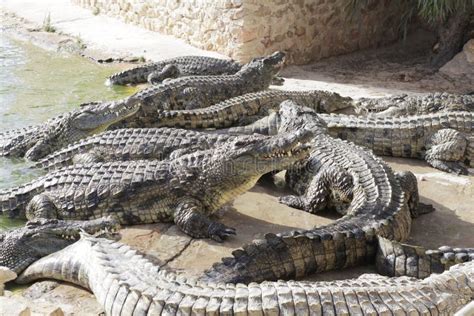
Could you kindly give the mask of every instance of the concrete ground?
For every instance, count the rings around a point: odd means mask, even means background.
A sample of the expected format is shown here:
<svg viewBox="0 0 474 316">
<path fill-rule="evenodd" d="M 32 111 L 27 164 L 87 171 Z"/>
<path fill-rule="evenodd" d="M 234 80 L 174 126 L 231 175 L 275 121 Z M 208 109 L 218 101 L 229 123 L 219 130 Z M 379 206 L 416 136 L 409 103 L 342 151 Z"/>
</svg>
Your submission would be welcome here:
<svg viewBox="0 0 474 316">
<path fill-rule="evenodd" d="M 279 232 L 297 228 L 309 228 L 330 223 L 335 217 L 331 214 L 312 215 L 278 204 L 278 196 L 288 193 L 281 183 L 281 174 L 276 184 L 260 184 L 238 198 L 230 205 L 216 214 L 224 224 L 237 228 L 237 236 L 221 244 L 207 240 L 193 240 L 178 230 L 174 225 L 164 224 L 134 226 L 122 229 L 122 241 L 129 244 L 170 268 L 189 275 L 198 275 L 213 263 L 230 254 L 232 250 L 268 232 Z M 387 49 L 372 50 L 333 58 L 310 65 L 289 67 L 282 72 L 286 80 L 284 88 L 293 89 L 326 89 L 355 97 L 370 96 L 383 96 L 402 92 L 417 93 L 435 91 L 465 92 L 472 88 L 471 83 L 458 80 L 427 70 L 422 61 L 414 58 L 427 44 L 421 43 L 408 52 L 397 45 Z M 142 56 L 154 60 L 180 55 L 198 54 L 215 55 L 192 47 L 178 40 L 128 25 L 104 16 L 94 16 L 89 11 L 70 5 L 68 0 L 2 0 L 1 5 L 4 9 L 39 25 L 50 11 L 52 23 L 59 31 L 79 37 L 89 47 L 87 53 L 99 52 L 105 56 L 119 57 L 128 56 Z M 417 175 L 422 202 L 434 205 L 437 211 L 414 220 L 409 242 L 427 247 L 438 247 L 442 245 L 472 247 L 474 243 L 474 176 L 454 176 L 435 170 L 422 161 L 385 158 L 395 170 L 410 170 Z M 14 296 L 39 314 L 46 314 L 54 307 L 59 306 L 67 314 L 96 315 L 102 311 L 90 293 L 74 286 L 49 282 L 36 284 L 26 290 L 19 291 Z M 372 266 L 325 273 L 309 278 L 313 280 L 343 279 L 374 271 Z"/>
</svg>

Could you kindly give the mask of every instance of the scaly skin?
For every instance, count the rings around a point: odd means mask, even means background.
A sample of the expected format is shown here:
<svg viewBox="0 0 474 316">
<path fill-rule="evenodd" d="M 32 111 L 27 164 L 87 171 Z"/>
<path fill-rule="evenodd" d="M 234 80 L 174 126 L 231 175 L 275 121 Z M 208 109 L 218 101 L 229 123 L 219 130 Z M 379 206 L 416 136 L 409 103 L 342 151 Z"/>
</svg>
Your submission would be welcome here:
<svg viewBox="0 0 474 316">
<path fill-rule="evenodd" d="M 188 109 L 203 108 L 230 98 L 247 93 L 260 91 L 268 88 L 271 83 L 280 70 L 283 64 L 285 55 L 283 52 L 277 52 L 269 56 L 261 58 L 256 58 L 247 64 L 239 71 L 233 75 L 207 76 L 191 76 L 168 80 L 158 85 L 143 90 L 135 94 L 124 100 L 124 105 L 129 106 L 136 103 L 140 103 L 140 111 L 131 118 L 123 121 L 115 127 L 156 127 L 158 112 L 165 110 L 181 110 Z"/>
<path fill-rule="evenodd" d="M 70 245 L 79 239 L 81 230 L 90 234 L 94 234 L 106 231 L 112 232 L 119 228 L 118 221 L 110 217 L 86 221 L 65 221 L 50 219 L 41 219 L 29 222 L 23 227 L 0 233 L 0 266 L 5 266 L 18 274 L 31 264 L 41 258 L 50 254 L 58 251 Z"/>
<path fill-rule="evenodd" d="M 107 315 L 117 316 L 144 315 L 311 315 L 451 315 L 474 298 L 474 263 L 470 262 L 453 266 L 449 271 L 420 280 L 405 277 L 391 278 L 369 275 L 364 275 L 357 279 L 327 282 L 314 282 L 280 281 L 276 282 L 252 283 L 251 285 L 197 282 L 164 270 L 149 261 L 128 246 L 115 242 L 84 236 L 80 241 L 65 249 L 40 260 L 28 268 L 19 278 L 19 282 L 26 283 L 37 279 L 50 278 L 71 282 L 91 290 Z"/>
<path fill-rule="evenodd" d="M 228 135 L 224 134 L 220 135 L 210 134 L 203 131 L 195 131 L 183 129 L 165 128 L 145 128 L 143 129 L 122 129 L 105 132 L 82 140 L 46 157 L 38 162 L 36 166 L 49 170 L 57 169 L 60 167 L 81 163 L 86 163 L 116 161 L 123 161 L 149 159 L 161 160 L 173 158 L 196 151 L 210 149 L 224 144 L 229 141 L 236 139 L 237 135 Z"/>
<path fill-rule="evenodd" d="M 208 216 L 238 195 L 251 188 L 262 174 L 278 169 L 283 169 L 307 156 L 309 148 L 301 143 L 305 142 L 313 135 L 305 130 L 274 136 L 255 135 L 238 137 L 216 148 L 185 155 L 173 160 L 161 161 L 134 161 L 90 164 L 67 167 L 51 173 L 25 185 L 0 192 L 2 210 L 12 216 L 25 216 L 29 218 L 89 219 L 111 214 L 117 216 L 121 224 L 135 224 L 173 221 L 186 233 L 193 237 L 200 238 L 208 237 L 220 241 L 230 234 L 234 234 L 235 230 L 210 220 Z"/>
<path fill-rule="evenodd" d="M 105 130 L 111 125 L 119 121 L 136 113 L 139 108 L 139 104 L 132 104 L 129 106 L 118 106 L 118 102 L 106 102 L 102 103 L 90 103 L 77 110 L 52 118 L 43 124 L 28 127 L 0 133 L 0 156 L 23 157 L 35 161 L 57 150 L 66 145 Z"/>
<path fill-rule="evenodd" d="M 379 273 L 389 276 L 406 276 L 418 278 L 425 278 L 434 273 L 440 273 L 459 263 L 474 261 L 474 248 L 453 248 L 445 245 L 434 250 L 428 250 L 422 247 L 398 243 L 384 238 L 378 237 L 378 246 L 376 258 L 376 266 Z"/>
<path fill-rule="evenodd" d="M 264 90 L 235 97 L 203 109 L 186 110 L 164 111 L 158 114 L 158 126 L 190 128 L 222 128 L 237 125 L 242 125 L 253 122 L 262 117 L 267 115 L 272 110 L 277 110 L 280 103 L 286 100 L 292 100 L 298 104 L 312 108 L 318 112 L 331 113 L 335 111 L 353 106 L 352 98 L 343 97 L 336 93 L 318 90 L 306 91 Z"/>
<path fill-rule="evenodd" d="M 175 78 L 184 76 L 201 75 L 207 76 L 212 75 L 216 75 L 233 74 L 237 72 L 241 69 L 242 65 L 235 61 L 203 56 L 182 56 L 142 65 L 114 74 L 107 79 L 106 84 L 109 85 L 117 84 L 115 85 L 138 84 L 148 82 L 154 84 L 159 83 L 168 78 Z"/>
<path fill-rule="evenodd" d="M 392 97 L 376 98 L 363 98 L 359 99 L 355 106 L 357 112 L 361 114 L 369 114 L 379 117 L 392 117 L 414 115 L 420 115 L 439 112 L 466 111 L 474 111 L 474 95 L 460 95 L 445 93 L 432 93 L 419 96 L 397 95 Z"/>
<path fill-rule="evenodd" d="M 167 81 L 167 82 L 141 91 L 127 98 L 112 102 L 96 102 L 88 103 L 81 109 L 54 118 L 40 125 L 7 132 L 0 134 L 0 155 L 7 156 L 24 156 L 32 160 L 37 160 L 57 150 L 78 140 L 103 131 L 111 126 L 118 127 L 153 127 L 158 111 L 165 109 L 182 109 L 198 107 L 205 107 L 231 97 L 268 88 L 270 84 L 280 69 L 284 60 L 284 53 L 277 52 L 270 56 L 262 58 L 257 58 L 244 66 L 235 75 L 185 77 Z"/>
<path fill-rule="evenodd" d="M 309 230 L 296 230 L 275 235 L 267 234 L 263 240 L 257 240 L 233 252 L 233 258 L 224 258 L 221 263 L 217 263 L 207 272 L 203 280 L 231 282 L 259 282 L 265 280 L 288 279 L 300 278 L 311 273 L 355 266 L 374 261 L 376 246 L 376 235 L 396 241 L 403 241 L 408 237 L 411 226 L 411 216 L 417 216 L 418 197 L 416 179 L 411 173 L 395 175 L 388 165 L 367 150 L 347 142 L 328 136 L 323 122 L 313 110 L 300 107 L 289 101 L 282 103 L 279 113 L 272 116 L 278 123 L 261 126 L 260 122 L 256 122 L 253 127 L 232 128 L 231 131 L 276 133 L 294 129 L 310 129 L 315 135 L 312 143 L 313 149 L 308 160 L 287 171 L 288 184 L 299 195 L 282 197 L 280 202 L 315 213 L 332 202 L 349 204 L 345 216 L 330 224 Z M 344 177 L 334 176 L 334 169 L 342 173 Z M 332 175 L 327 183 L 325 173 Z M 346 191 L 346 202 L 341 198 Z"/>
<path fill-rule="evenodd" d="M 467 170 L 462 164 L 474 163 L 474 112 L 446 112 L 415 116 L 390 118 L 359 117 L 333 114 L 329 115 L 321 114 L 320 116 L 327 124 L 330 135 L 340 138 L 371 149 L 377 155 L 423 159 L 434 167 L 444 171 L 458 173 L 467 174 Z"/>
</svg>

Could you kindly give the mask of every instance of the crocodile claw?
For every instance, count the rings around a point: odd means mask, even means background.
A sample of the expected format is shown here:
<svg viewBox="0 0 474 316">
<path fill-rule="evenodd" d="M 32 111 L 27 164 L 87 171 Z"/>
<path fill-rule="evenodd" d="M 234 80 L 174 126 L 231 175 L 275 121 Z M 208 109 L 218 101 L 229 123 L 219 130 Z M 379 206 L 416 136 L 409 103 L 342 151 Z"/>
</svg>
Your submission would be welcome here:
<svg viewBox="0 0 474 316">
<path fill-rule="evenodd" d="M 209 230 L 209 238 L 221 243 L 222 242 L 228 237 L 236 234 L 236 229 L 231 227 L 227 227 L 226 225 L 219 223 L 214 223 L 210 225 Z"/>
<path fill-rule="evenodd" d="M 303 209 L 304 207 L 300 197 L 293 195 L 288 195 L 286 196 L 282 196 L 278 198 L 279 203 L 284 204 L 290 207 L 298 209 Z"/>
</svg>

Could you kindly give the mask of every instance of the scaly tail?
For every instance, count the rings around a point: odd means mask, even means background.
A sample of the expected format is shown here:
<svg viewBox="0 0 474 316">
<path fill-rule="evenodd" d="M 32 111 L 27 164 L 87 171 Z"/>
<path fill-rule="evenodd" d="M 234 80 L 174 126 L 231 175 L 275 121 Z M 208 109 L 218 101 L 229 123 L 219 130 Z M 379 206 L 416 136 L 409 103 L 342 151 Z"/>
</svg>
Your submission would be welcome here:
<svg viewBox="0 0 474 316">
<path fill-rule="evenodd" d="M 1 190 L 0 193 L 0 214 L 4 214 L 12 218 L 25 218 L 25 210 L 27 205 L 34 196 L 39 193 L 43 191 L 43 182 L 41 177 L 28 183 L 15 187 L 9 189 Z"/>
</svg>

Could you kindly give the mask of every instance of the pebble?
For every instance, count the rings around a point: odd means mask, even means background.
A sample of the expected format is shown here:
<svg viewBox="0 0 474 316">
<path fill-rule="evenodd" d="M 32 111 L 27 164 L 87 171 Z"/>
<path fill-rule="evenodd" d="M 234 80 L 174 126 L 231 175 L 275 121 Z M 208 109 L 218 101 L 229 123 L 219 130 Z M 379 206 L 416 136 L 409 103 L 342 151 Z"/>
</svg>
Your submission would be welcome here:
<svg viewBox="0 0 474 316">
<path fill-rule="evenodd" d="M 13 297 L 2 297 L 4 296 L 0 297 L 0 316 L 30 316 L 31 314 L 30 308 L 25 304 L 19 300 Z"/>
</svg>

